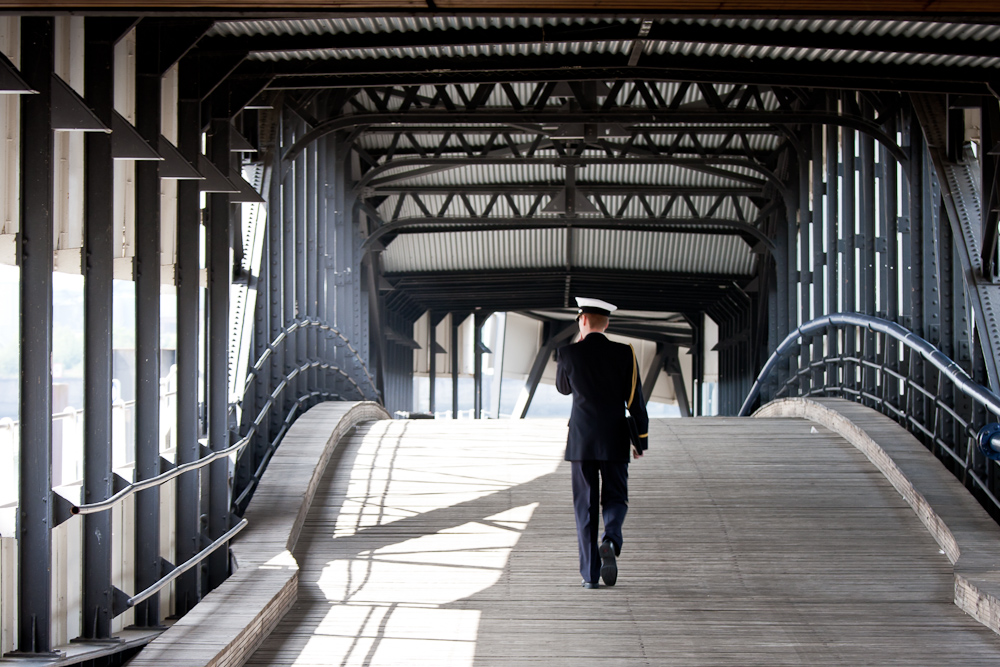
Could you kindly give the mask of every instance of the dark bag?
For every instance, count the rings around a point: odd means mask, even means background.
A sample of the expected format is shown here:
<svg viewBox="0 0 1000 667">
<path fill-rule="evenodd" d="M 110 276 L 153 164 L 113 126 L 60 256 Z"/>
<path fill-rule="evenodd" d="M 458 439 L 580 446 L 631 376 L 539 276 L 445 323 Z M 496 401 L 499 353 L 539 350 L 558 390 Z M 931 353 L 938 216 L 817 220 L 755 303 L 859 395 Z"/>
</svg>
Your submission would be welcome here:
<svg viewBox="0 0 1000 667">
<path fill-rule="evenodd" d="M 638 452 L 642 453 L 642 447 L 640 441 L 638 428 L 634 417 L 630 411 L 632 403 L 635 397 L 634 395 L 637 382 L 637 362 L 634 350 L 630 345 L 632 352 L 632 378 L 630 396 L 626 406 L 627 413 L 626 417 L 629 433 L 630 442 Z"/>
</svg>

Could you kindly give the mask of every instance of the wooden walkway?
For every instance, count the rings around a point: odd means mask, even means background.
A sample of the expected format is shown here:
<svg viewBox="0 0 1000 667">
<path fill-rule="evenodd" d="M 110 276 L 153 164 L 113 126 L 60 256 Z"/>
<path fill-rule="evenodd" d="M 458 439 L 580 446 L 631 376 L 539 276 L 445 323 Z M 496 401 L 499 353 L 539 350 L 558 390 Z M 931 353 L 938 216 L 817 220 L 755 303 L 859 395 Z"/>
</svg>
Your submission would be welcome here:
<svg viewBox="0 0 1000 667">
<path fill-rule="evenodd" d="M 300 565 L 299 600 L 247 665 L 549 665 L 714 665 L 991 665 L 1000 662 L 1000 637 L 954 606 L 952 566 L 905 501 L 861 453 L 838 436 L 808 421 L 793 419 L 654 420 L 649 455 L 631 466 L 630 507 L 617 586 L 595 590 L 580 589 L 568 467 L 562 460 L 566 423 L 561 420 L 491 421 L 382 421 L 360 427 L 334 456 L 319 487 L 295 552 Z"/>
</svg>

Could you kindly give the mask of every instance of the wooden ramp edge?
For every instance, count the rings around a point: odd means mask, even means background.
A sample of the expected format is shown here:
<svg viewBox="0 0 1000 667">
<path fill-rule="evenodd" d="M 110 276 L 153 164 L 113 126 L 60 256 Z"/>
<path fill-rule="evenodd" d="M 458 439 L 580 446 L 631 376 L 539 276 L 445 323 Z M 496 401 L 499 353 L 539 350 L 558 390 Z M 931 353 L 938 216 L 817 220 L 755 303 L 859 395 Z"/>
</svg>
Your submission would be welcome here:
<svg viewBox="0 0 1000 667">
<path fill-rule="evenodd" d="M 842 399 L 826 398 L 791 398 L 777 400 L 760 408 L 753 417 L 793 417 L 809 419 L 839 434 L 865 454 L 909 504 L 954 566 L 954 601 L 957 606 L 988 628 L 1000 635 L 1000 528 L 971 494 L 915 437 L 890 418 L 862 405 Z"/>
<path fill-rule="evenodd" d="M 311 408 L 294 422 L 270 461 L 245 515 L 248 525 L 231 546 L 239 569 L 220 586 L 211 592 L 183 617 L 148 645 L 128 663 L 132 667 L 171 665 L 177 667 L 229 667 L 243 664 L 297 600 L 298 565 L 291 554 L 327 464 L 343 436 L 361 422 L 391 418 L 384 408 L 373 402 L 326 402 Z"/>
</svg>

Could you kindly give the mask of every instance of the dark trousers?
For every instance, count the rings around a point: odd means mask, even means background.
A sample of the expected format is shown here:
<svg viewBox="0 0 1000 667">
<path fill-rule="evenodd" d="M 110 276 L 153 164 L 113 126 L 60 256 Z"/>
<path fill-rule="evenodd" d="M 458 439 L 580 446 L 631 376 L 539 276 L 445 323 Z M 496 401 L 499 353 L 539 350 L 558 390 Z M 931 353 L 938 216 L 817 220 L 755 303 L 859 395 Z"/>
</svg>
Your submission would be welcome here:
<svg viewBox="0 0 1000 667">
<path fill-rule="evenodd" d="M 600 541 L 608 539 L 614 544 L 616 553 L 620 553 L 623 540 L 622 527 L 628 508 L 628 494 L 627 490 L 628 462 L 589 461 L 571 461 L 573 496 L 579 547 L 580 571 L 584 581 L 599 582 L 601 563 L 598 551 L 599 509 L 603 509 L 605 531 Z"/>
</svg>

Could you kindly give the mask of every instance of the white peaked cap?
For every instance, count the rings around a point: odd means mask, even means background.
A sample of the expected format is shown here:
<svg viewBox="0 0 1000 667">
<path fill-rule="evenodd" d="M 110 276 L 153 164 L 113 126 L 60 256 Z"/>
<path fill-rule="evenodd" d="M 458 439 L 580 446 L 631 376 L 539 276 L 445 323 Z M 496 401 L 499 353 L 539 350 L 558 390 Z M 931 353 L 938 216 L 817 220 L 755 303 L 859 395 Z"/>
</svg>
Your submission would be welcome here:
<svg viewBox="0 0 1000 667">
<path fill-rule="evenodd" d="M 617 307 L 605 301 L 599 299 L 582 297 L 575 297 L 580 313 L 591 313 L 604 315 L 608 315 L 618 309 Z"/>
</svg>

